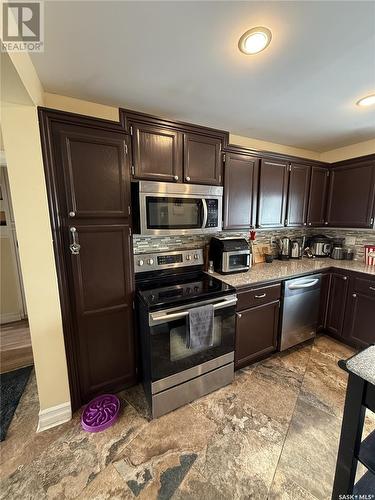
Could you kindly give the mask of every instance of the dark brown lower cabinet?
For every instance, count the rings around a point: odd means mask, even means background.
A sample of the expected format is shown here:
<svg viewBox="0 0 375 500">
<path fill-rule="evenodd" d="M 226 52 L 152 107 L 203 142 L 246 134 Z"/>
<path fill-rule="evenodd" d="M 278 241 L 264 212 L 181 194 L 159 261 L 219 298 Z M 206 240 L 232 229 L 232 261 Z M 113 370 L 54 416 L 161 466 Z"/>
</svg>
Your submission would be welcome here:
<svg viewBox="0 0 375 500">
<path fill-rule="evenodd" d="M 331 274 L 327 273 L 322 275 L 321 286 L 320 297 L 319 312 L 317 330 L 321 330 L 325 328 L 327 316 L 328 309 L 329 297 L 331 278 Z"/>
<path fill-rule="evenodd" d="M 345 309 L 349 283 L 349 278 L 347 275 L 336 273 L 332 273 L 331 276 L 330 288 L 326 320 L 325 328 L 327 332 L 335 336 L 341 337 L 343 332 L 344 320 L 344 313 Z"/>
<path fill-rule="evenodd" d="M 245 366 L 257 359 L 276 351 L 280 304 L 279 300 L 273 302 L 261 305 L 244 310 L 237 313 L 236 330 L 235 363 L 235 369 L 240 368 Z"/>
<path fill-rule="evenodd" d="M 375 281 L 356 278 L 350 288 L 346 307 L 345 324 L 343 335 L 345 340 L 359 348 L 364 348 L 371 344 L 375 344 Z"/>
</svg>

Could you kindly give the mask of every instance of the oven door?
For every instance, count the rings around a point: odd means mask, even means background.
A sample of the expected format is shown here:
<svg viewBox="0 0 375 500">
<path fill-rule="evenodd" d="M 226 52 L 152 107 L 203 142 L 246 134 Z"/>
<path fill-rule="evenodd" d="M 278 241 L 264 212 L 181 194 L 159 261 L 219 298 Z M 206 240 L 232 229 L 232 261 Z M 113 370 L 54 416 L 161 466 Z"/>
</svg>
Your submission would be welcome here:
<svg viewBox="0 0 375 500">
<path fill-rule="evenodd" d="M 240 250 L 239 251 L 227 252 L 223 252 L 222 262 L 223 272 L 246 271 L 250 268 L 250 250 Z"/>
<path fill-rule="evenodd" d="M 230 295 L 210 301 L 203 301 L 183 307 L 149 313 L 151 367 L 151 377 L 153 382 L 169 377 L 225 355 L 234 351 L 235 329 L 235 305 L 237 301 L 236 295 Z M 188 310 L 208 303 L 212 303 L 214 307 L 214 323 L 213 346 L 209 347 L 192 349 L 187 346 L 188 334 Z"/>
<path fill-rule="evenodd" d="M 191 234 L 198 233 L 215 232 L 221 229 L 221 224 L 219 223 L 221 206 L 222 201 L 220 197 L 211 197 L 207 198 L 201 195 L 179 194 L 153 193 L 141 193 L 139 194 L 140 212 L 140 228 L 141 234 L 148 235 L 158 235 Z"/>
</svg>

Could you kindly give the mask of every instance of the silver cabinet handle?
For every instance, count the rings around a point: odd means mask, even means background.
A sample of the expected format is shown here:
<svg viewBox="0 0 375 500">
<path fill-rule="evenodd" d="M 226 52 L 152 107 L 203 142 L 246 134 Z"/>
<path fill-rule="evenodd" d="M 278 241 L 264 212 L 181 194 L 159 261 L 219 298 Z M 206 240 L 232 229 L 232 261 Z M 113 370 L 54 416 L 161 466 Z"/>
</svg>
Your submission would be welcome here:
<svg viewBox="0 0 375 500">
<path fill-rule="evenodd" d="M 189 181 L 192 179 L 188 176 L 186 176 L 186 181 L 190 182 Z"/>
<path fill-rule="evenodd" d="M 70 227 L 70 231 L 72 235 L 73 241 L 73 243 L 69 245 L 70 250 L 73 255 L 78 255 L 80 251 L 81 246 L 80 245 L 78 242 L 77 229 L 74 227 Z"/>
<path fill-rule="evenodd" d="M 236 313 L 236 315 L 240 320 L 242 318 L 242 314 L 240 313 Z"/>
<path fill-rule="evenodd" d="M 179 177 L 180 176 L 176 175 L 173 177 L 175 181 L 178 181 Z"/>
<path fill-rule="evenodd" d="M 70 211 L 69 213 L 69 217 L 72 218 L 76 216 L 76 213 L 74 211 Z"/>
<path fill-rule="evenodd" d="M 356 298 L 357 296 L 356 292 L 355 294 L 354 292 L 352 295 L 353 298 Z"/>
<path fill-rule="evenodd" d="M 375 287 L 371 286 L 369 286 L 369 290 L 375 291 Z"/>
<path fill-rule="evenodd" d="M 310 222 L 307 224 L 310 226 L 313 224 Z"/>
<path fill-rule="evenodd" d="M 343 276 L 343 280 L 347 280 L 349 278 L 347 276 Z"/>
<path fill-rule="evenodd" d="M 264 294 L 256 295 L 254 297 L 255 299 L 259 299 L 264 298 L 266 297 L 266 293 L 262 293 Z"/>
</svg>

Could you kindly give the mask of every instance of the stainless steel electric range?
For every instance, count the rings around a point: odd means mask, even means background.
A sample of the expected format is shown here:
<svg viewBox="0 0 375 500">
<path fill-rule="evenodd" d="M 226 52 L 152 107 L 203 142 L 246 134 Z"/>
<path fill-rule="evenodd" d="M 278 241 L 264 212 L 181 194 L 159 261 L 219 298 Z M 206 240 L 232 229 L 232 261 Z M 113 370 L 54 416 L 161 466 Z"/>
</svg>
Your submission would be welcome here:
<svg viewBox="0 0 375 500">
<path fill-rule="evenodd" d="M 235 309 L 237 299 L 234 288 L 209 275 L 203 271 L 203 250 L 197 250 L 137 255 L 134 260 L 136 277 L 136 305 L 140 338 L 144 389 L 150 402 L 153 418 L 158 417 L 232 382 L 234 374 Z M 214 308 L 214 322 L 212 347 L 188 348 L 189 310 L 205 304 L 212 304 Z"/>
</svg>

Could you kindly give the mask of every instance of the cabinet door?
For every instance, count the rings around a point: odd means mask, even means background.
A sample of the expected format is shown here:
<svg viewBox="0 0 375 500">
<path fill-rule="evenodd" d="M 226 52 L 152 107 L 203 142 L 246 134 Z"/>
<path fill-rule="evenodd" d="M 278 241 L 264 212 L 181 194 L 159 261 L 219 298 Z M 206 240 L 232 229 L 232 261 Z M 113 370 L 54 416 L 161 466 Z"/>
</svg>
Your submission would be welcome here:
<svg viewBox="0 0 375 500">
<path fill-rule="evenodd" d="M 328 225 L 335 227 L 372 227 L 372 223 L 375 186 L 375 162 L 372 161 L 364 163 L 334 168 L 330 176 L 331 177 L 327 207 L 327 219 Z"/>
<path fill-rule="evenodd" d="M 331 280 L 328 306 L 326 324 L 326 330 L 336 336 L 341 336 L 343 332 L 344 319 L 349 280 L 348 276 L 334 273 L 331 276 Z"/>
<path fill-rule="evenodd" d="M 190 133 L 184 133 L 184 182 L 197 184 L 222 185 L 222 170 L 221 143 L 221 139 Z"/>
<path fill-rule="evenodd" d="M 349 298 L 348 303 L 348 308 L 346 320 L 345 337 L 350 343 L 354 343 L 359 348 L 364 348 L 375 343 L 375 294 L 371 295 L 366 295 L 359 292 L 353 292 Z"/>
<path fill-rule="evenodd" d="M 359 348 L 364 348 L 371 344 L 375 344 L 375 281 L 365 279 L 361 278 L 355 278 L 353 284 L 350 288 L 348 296 L 348 301 L 346 311 L 344 333 L 345 340 Z"/>
<path fill-rule="evenodd" d="M 287 226 L 292 227 L 300 227 L 306 225 L 309 189 L 310 175 L 311 167 L 307 165 L 292 163 L 290 164 L 290 170 L 288 200 L 287 217 Z"/>
<path fill-rule="evenodd" d="M 134 123 L 131 126 L 132 138 L 133 172 L 134 178 L 139 179 L 182 182 L 182 134 L 179 132 L 149 124 L 140 124 Z"/>
<path fill-rule="evenodd" d="M 329 299 L 329 295 L 331 279 L 331 275 L 328 273 L 322 275 L 320 297 L 319 312 L 317 330 L 325 329 L 326 325 L 327 314 Z"/>
<path fill-rule="evenodd" d="M 73 288 L 71 299 L 74 304 L 75 318 L 77 326 L 77 354 L 82 401 L 87 402 L 95 395 L 124 387 L 135 382 L 135 358 L 133 333 L 131 243 L 129 226 L 120 224 L 81 225 L 75 221 L 76 237 L 81 247 L 78 255 L 72 255 L 69 251 L 72 266 Z"/>
<path fill-rule="evenodd" d="M 240 368 L 261 357 L 269 353 L 276 351 L 279 315 L 279 301 L 270 303 L 242 311 L 237 313 L 236 330 L 235 361 L 235 367 Z"/>
<path fill-rule="evenodd" d="M 329 175 L 329 170 L 323 167 L 319 167 L 313 166 L 311 170 L 311 174 L 307 220 L 308 226 L 315 226 L 319 227 L 325 225 L 325 212 L 327 199 Z"/>
<path fill-rule="evenodd" d="M 257 224 L 259 228 L 274 227 L 284 227 L 286 216 L 286 206 L 288 183 L 288 163 L 280 161 L 265 159 L 261 161 L 259 187 L 259 196 L 257 220 Z"/>
<path fill-rule="evenodd" d="M 244 155 L 235 153 L 226 153 L 226 157 L 224 173 L 224 229 L 244 229 L 254 227 L 255 223 L 256 201 L 257 193 L 258 159 Z"/>
<path fill-rule="evenodd" d="M 125 159 L 126 141 L 126 136 L 122 134 L 97 130 L 86 127 L 71 125 L 64 125 L 59 128 L 54 141 L 56 161 L 61 163 L 61 171 L 64 177 L 66 205 L 66 212 L 61 216 L 78 218 L 83 217 L 92 219 L 101 218 L 128 218 L 130 201 L 130 184 L 128 164 Z"/>
</svg>

